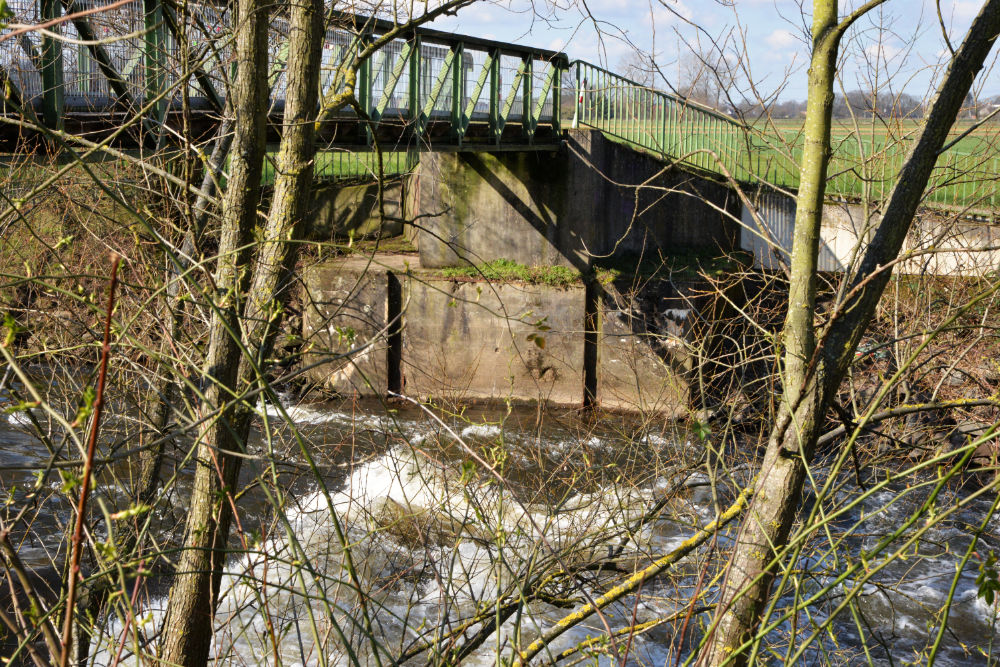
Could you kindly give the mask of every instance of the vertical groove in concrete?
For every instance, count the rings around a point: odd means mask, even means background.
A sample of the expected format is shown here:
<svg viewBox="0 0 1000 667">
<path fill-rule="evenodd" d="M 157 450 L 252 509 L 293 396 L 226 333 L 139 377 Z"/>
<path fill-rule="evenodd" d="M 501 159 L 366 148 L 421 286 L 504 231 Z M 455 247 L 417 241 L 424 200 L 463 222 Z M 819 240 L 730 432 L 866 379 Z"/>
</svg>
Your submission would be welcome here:
<svg viewBox="0 0 1000 667">
<path fill-rule="evenodd" d="M 598 375 L 598 348 L 599 340 L 601 287 L 597 280 L 592 279 L 586 281 L 584 302 L 585 310 L 585 321 L 583 363 L 583 381 L 584 385 L 583 400 L 583 408 L 588 409 L 597 407 Z"/>
<path fill-rule="evenodd" d="M 388 325 L 387 336 L 387 388 L 390 393 L 401 394 L 403 389 L 402 364 L 402 291 L 401 281 L 395 273 L 387 270 L 386 274 L 387 282 L 387 320 Z"/>
</svg>

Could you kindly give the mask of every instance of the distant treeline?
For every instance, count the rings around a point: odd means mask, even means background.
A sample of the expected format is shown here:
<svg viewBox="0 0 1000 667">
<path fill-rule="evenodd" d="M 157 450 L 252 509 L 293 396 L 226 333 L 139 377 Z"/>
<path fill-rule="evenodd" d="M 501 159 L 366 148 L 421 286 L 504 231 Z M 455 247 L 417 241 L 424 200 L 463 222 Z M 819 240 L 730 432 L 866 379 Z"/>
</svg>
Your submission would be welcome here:
<svg viewBox="0 0 1000 667">
<path fill-rule="evenodd" d="M 885 117 L 922 119 L 928 100 L 905 93 L 893 94 L 882 92 L 875 94 L 869 91 L 855 90 L 844 95 L 836 93 L 833 108 L 833 117 L 839 119 L 854 117 L 869 118 L 873 116 Z M 739 106 L 737 110 L 743 117 L 754 117 L 766 112 L 774 119 L 791 119 L 804 118 L 806 109 L 806 100 L 790 100 L 777 102 L 765 107 L 758 102 L 747 102 Z M 978 119 L 987 115 L 1000 106 L 1000 95 L 982 99 L 977 99 L 969 95 L 966 100 L 961 117 Z"/>
</svg>

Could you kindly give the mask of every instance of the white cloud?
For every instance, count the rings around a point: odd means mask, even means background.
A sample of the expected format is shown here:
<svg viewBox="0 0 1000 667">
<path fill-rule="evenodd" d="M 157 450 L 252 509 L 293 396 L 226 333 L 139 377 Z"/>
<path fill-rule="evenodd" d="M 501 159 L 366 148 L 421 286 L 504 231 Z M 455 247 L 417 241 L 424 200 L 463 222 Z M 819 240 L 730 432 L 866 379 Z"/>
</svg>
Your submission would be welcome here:
<svg viewBox="0 0 1000 667">
<path fill-rule="evenodd" d="M 897 45 L 889 43 L 883 43 L 879 44 L 873 44 L 868 46 L 863 50 L 869 61 L 881 60 L 883 62 L 890 62 L 902 53 L 903 49 Z"/>
<path fill-rule="evenodd" d="M 776 29 L 769 34 L 765 39 L 766 42 L 771 48 L 783 50 L 797 48 L 801 43 L 798 37 L 790 31 L 786 29 Z"/>
</svg>

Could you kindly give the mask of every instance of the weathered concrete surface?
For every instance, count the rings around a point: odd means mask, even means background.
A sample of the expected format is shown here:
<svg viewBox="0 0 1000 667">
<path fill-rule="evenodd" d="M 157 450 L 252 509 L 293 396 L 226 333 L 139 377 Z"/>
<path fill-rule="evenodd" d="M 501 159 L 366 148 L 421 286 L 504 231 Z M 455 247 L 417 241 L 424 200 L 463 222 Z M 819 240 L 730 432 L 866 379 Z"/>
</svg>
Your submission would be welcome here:
<svg viewBox="0 0 1000 667">
<path fill-rule="evenodd" d="M 913 275 L 919 274 L 975 276 L 1000 269 L 1000 225 L 963 221 L 942 213 L 924 210 L 919 212 L 903 246 L 904 257 L 893 271 Z M 782 257 L 787 264 L 792 245 L 796 204 L 794 198 L 775 192 L 760 192 L 752 198 L 757 216 L 748 208 L 743 207 L 742 218 L 741 247 L 753 253 L 756 268 L 779 270 Z M 824 206 L 820 235 L 819 271 L 842 272 L 848 270 L 852 262 L 861 259 L 856 250 L 859 243 L 869 240 L 878 221 L 877 213 L 867 216 L 863 207 L 844 203 L 828 203 Z M 764 222 L 763 228 L 758 222 L 758 218 Z"/>
<path fill-rule="evenodd" d="M 346 184 L 320 184 L 313 189 L 314 209 L 307 236 L 314 240 L 352 237 L 358 239 L 377 235 L 394 236 L 403 233 L 403 219 L 407 219 L 407 177 L 386 181 L 383 190 L 383 198 L 386 220 L 381 217 L 378 202 L 378 186 L 374 183 Z"/>
<path fill-rule="evenodd" d="M 421 215 L 417 243 L 423 267 L 442 267 L 507 258 L 528 265 L 565 265 L 582 271 L 588 268 L 594 255 L 625 255 L 647 250 L 716 252 L 734 249 L 739 242 L 739 201 L 728 188 L 678 169 L 666 170 L 662 162 L 614 142 L 595 131 L 573 131 L 560 151 L 523 153 L 427 153 L 422 156 L 415 182 L 417 206 L 414 212 Z"/>
<path fill-rule="evenodd" d="M 405 391 L 410 395 L 445 397 L 453 400 L 510 398 L 514 400 L 545 401 L 558 404 L 581 405 L 583 401 L 585 291 L 583 287 L 556 288 L 517 284 L 491 284 L 484 282 L 457 282 L 439 278 L 411 277 L 404 288 L 403 374 Z M 531 336 L 543 338 L 545 347 L 536 344 Z"/>
<path fill-rule="evenodd" d="M 343 394 L 385 395 L 389 386 L 388 359 L 389 283 L 391 271 L 405 272 L 404 259 L 396 256 L 379 256 L 377 263 L 365 257 L 354 257 L 332 261 L 310 267 L 304 271 L 303 336 L 307 352 L 302 362 L 308 367 L 318 362 L 327 362 L 308 371 L 308 377 L 331 391 Z"/>
<path fill-rule="evenodd" d="M 661 412 L 678 418 L 684 414 L 691 400 L 690 382 L 697 358 L 690 350 L 692 325 L 696 316 L 692 303 L 677 293 L 668 281 L 657 281 L 652 288 L 647 284 L 644 289 L 635 289 L 628 285 L 608 285 L 602 289 L 600 303 L 599 360 L 597 400 L 601 408 L 643 412 Z"/>
<path fill-rule="evenodd" d="M 644 279 L 636 285 L 623 278 L 619 284 L 561 287 L 442 278 L 437 272 L 412 268 L 413 256 L 378 255 L 374 261 L 361 257 L 334 260 L 305 270 L 305 288 L 313 297 L 304 303 L 303 332 L 309 347 L 303 363 L 329 362 L 308 370 L 310 379 L 336 393 L 381 396 L 394 387 L 409 396 L 457 401 L 496 400 L 537 401 L 570 406 L 593 404 L 603 408 L 681 416 L 692 402 L 693 377 L 703 375 L 704 366 L 713 354 L 696 323 L 706 285 L 689 286 L 672 279 Z M 393 336 L 392 321 L 402 321 L 401 332 Z M 355 351 L 349 360 L 334 358 Z"/>
</svg>

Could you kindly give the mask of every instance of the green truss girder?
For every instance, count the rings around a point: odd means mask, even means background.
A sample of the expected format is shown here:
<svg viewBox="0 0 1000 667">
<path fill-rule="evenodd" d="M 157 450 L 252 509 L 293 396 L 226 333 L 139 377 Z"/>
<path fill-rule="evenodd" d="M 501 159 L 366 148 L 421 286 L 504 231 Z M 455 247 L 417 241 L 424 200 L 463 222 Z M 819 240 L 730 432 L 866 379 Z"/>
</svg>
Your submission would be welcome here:
<svg viewBox="0 0 1000 667">
<path fill-rule="evenodd" d="M 431 90 L 419 116 L 416 120 L 416 133 L 419 135 L 425 131 L 430 117 L 445 85 L 448 80 L 452 68 L 455 62 L 455 51 L 450 49 L 445 57 L 440 71 Z"/>
<path fill-rule="evenodd" d="M 451 119 L 451 135 L 461 144 L 464 133 L 462 119 L 464 115 L 464 110 L 462 103 L 464 96 L 464 45 L 460 42 L 451 48 L 454 64 L 451 70 L 451 78 L 452 82 L 450 115 Z"/>
<path fill-rule="evenodd" d="M 517 70 L 513 81 L 507 94 L 499 108 L 493 124 L 494 126 L 495 140 L 499 143 L 503 131 L 515 103 L 518 91 L 521 87 L 528 64 L 526 60 L 522 60 Z M 499 67 L 497 67 L 497 76 L 494 80 L 497 94 L 499 97 Z"/>
<path fill-rule="evenodd" d="M 343 54 L 343 46 L 334 44 L 332 47 L 333 55 L 331 59 L 331 66 L 327 69 L 321 69 L 320 84 L 320 99 L 323 99 L 333 85 L 342 65 L 341 61 Z"/>
<path fill-rule="evenodd" d="M 279 48 L 268 74 L 268 88 L 272 90 L 277 84 L 280 79 L 282 73 L 286 70 L 289 51 L 289 42 L 287 38 Z"/>
<path fill-rule="evenodd" d="M 558 70 L 554 65 L 550 63 L 547 69 L 537 101 L 534 105 L 530 118 L 530 133 L 532 136 L 537 129 L 546 100 L 553 86 Z M 556 109 L 554 104 L 553 109 Z"/>
<path fill-rule="evenodd" d="M 478 78 L 463 113 L 459 119 L 459 123 L 457 128 L 459 144 L 461 142 L 469 127 L 473 115 L 481 97 L 486 84 L 490 81 L 494 60 L 494 54 L 490 53 L 484 61 Z"/>
<path fill-rule="evenodd" d="M 143 75 L 145 100 L 147 103 L 158 98 L 165 89 L 166 83 L 165 74 L 166 70 L 165 43 L 163 26 L 164 24 L 160 0 L 143 0 L 144 22 L 143 47 L 143 58 L 144 66 Z M 167 102 L 163 99 L 158 99 L 151 110 L 152 118 L 157 127 L 161 126 L 167 110 Z"/>
<path fill-rule="evenodd" d="M 410 59 L 413 48 L 413 44 L 409 42 L 404 45 L 399 54 L 389 76 L 384 85 L 381 98 L 371 113 L 372 121 L 377 124 L 384 115 L 385 111 L 388 107 L 389 101 L 395 90 Z"/>
<path fill-rule="evenodd" d="M 488 85 L 490 136 L 498 142 L 512 116 L 520 120 L 524 135 L 531 141 L 540 123 L 542 112 L 550 94 L 558 95 L 560 74 L 567 65 L 549 61 L 543 82 L 533 74 L 534 61 L 550 57 L 511 44 L 507 45 L 466 37 L 449 38 L 445 35 L 434 33 L 435 52 L 422 53 L 422 32 L 412 31 L 395 56 L 395 47 L 380 50 L 359 63 L 355 91 L 361 109 L 369 116 L 363 131 L 371 142 L 375 128 L 383 121 L 395 97 L 408 97 L 407 114 L 413 135 L 425 134 L 432 118 L 450 118 L 452 140 L 462 146 Z M 175 0 L 141 0 L 144 28 L 140 47 L 124 54 L 124 64 L 118 67 L 87 17 L 71 18 L 87 47 L 79 49 L 80 72 L 93 72 L 96 65 L 121 105 L 135 107 L 154 101 L 153 108 L 144 126 L 162 125 L 169 101 L 160 98 L 167 87 L 168 53 L 181 39 L 183 32 Z M 43 85 L 41 115 L 45 123 L 59 128 L 64 115 L 63 55 L 59 40 L 43 36 L 41 45 L 23 44 L 41 75 Z M 354 33 L 346 44 L 333 43 L 333 67 L 326 57 L 319 85 L 323 99 L 343 88 L 345 77 L 345 56 L 360 53 L 383 28 Z M 212 108 L 222 110 L 225 101 L 209 74 L 211 67 L 200 58 L 206 52 L 195 41 L 199 62 L 192 65 L 192 73 Z M 79 14 L 80 0 L 38 0 L 43 18 Z M 289 50 L 287 41 L 280 45 L 268 73 L 268 83 L 274 89 L 288 65 Z M 521 59 L 510 85 L 501 86 L 501 54 Z M 441 66 L 431 82 L 423 60 L 429 57 Z M 145 87 L 138 93 L 133 84 L 139 71 Z M 549 120 L 557 127 L 558 101 Z M 405 92 L 400 89 L 407 70 L 409 74 Z M 193 13 L 190 18 L 200 24 L 201 16 Z M 437 50 L 438 46 L 448 49 L 441 58 Z M 471 60 L 466 53 L 470 47 L 476 55 Z M 472 66 L 483 54 L 481 67 Z M 373 90 L 377 80 L 380 90 Z"/>
<path fill-rule="evenodd" d="M 61 129 L 64 115 L 64 72 L 63 65 L 62 44 L 60 40 L 48 35 L 43 35 L 40 59 L 40 71 L 42 86 L 42 117 L 47 126 L 54 129 Z M 40 0 L 41 15 L 43 20 L 50 20 L 60 18 L 60 0 Z M 53 26 L 53 32 L 58 31 L 58 26 Z"/>
<path fill-rule="evenodd" d="M 224 106 L 224 102 L 222 98 L 205 69 L 200 63 L 193 68 L 194 76 L 213 109 L 218 112 L 221 112 Z M 180 29 L 176 14 L 171 6 L 164 4 L 162 7 L 162 14 L 168 30 L 176 40 L 180 39 Z M 217 58 L 217 54 L 213 52 L 211 56 Z"/>
</svg>

